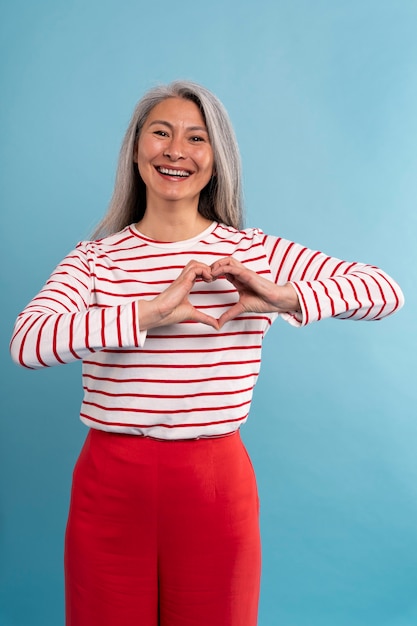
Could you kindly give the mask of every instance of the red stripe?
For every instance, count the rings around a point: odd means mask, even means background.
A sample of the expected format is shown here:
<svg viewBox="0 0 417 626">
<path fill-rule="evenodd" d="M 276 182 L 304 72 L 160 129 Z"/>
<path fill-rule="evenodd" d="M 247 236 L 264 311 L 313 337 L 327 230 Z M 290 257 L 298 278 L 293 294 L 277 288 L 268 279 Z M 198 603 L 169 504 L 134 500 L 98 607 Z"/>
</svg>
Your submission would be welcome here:
<svg viewBox="0 0 417 626">
<path fill-rule="evenodd" d="M 121 308 L 119 305 L 116 310 L 116 315 L 117 331 L 118 341 L 119 347 L 122 347 L 122 339 L 121 322 L 120 318 L 121 316 Z"/>
<path fill-rule="evenodd" d="M 287 248 L 283 256 L 280 264 L 277 271 L 276 282 L 278 282 L 280 275 L 282 271 L 287 258 L 290 252 L 290 251 L 295 244 L 291 243 Z"/>
<path fill-rule="evenodd" d="M 351 264 L 347 265 L 343 273 L 346 274 L 350 273 L 353 267 L 354 268 L 357 264 L 353 262 Z"/>
<path fill-rule="evenodd" d="M 315 252 L 311 257 L 306 265 L 306 266 L 300 278 L 300 280 L 304 280 L 305 277 L 309 269 L 315 258 L 321 254 L 320 252 Z"/>
<path fill-rule="evenodd" d="M 230 423 L 236 423 L 244 421 L 247 417 L 247 414 L 242 417 L 231 419 L 198 423 L 174 424 L 166 424 L 162 423 L 152 424 L 142 424 L 118 422 L 110 422 L 98 419 L 81 412 L 80 416 L 85 418 L 92 422 L 99 423 L 104 425 L 113 426 L 128 427 L 149 429 L 150 428 L 158 427 L 170 429 L 177 428 L 194 428 L 212 426 Z"/>
<path fill-rule="evenodd" d="M 112 297 L 128 299 L 136 298 L 134 299 L 155 297 L 161 294 L 161 290 L 153 291 L 148 290 L 131 292 L 122 294 L 116 291 L 112 292 L 101 289 L 94 288 L 91 294 L 98 294 Z M 234 289 L 228 290 L 216 290 L 214 291 L 210 290 L 192 291 L 191 296 L 200 295 L 213 295 L 236 294 L 238 290 Z M 212 308 L 216 306 L 225 306 L 224 300 L 218 305 L 214 304 L 206 305 L 206 308 Z M 117 282 L 112 284 L 117 286 Z M 172 284 L 172 280 L 169 284 Z"/>
<path fill-rule="evenodd" d="M 125 398 L 129 397 L 134 398 L 165 399 L 176 399 L 187 400 L 188 398 L 211 397 L 222 397 L 225 395 L 235 395 L 253 391 L 253 386 L 248 388 L 231 390 L 232 391 L 208 392 L 180 394 L 154 394 L 132 393 L 113 393 L 102 390 L 89 388 L 84 386 L 84 390 L 88 392 L 115 398 L 120 397 Z M 208 411 L 213 407 L 206 407 Z"/>
<path fill-rule="evenodd" d="M 91 365 L 98 366 L 102 368 L 106 367 L 118 369 L 119 368 L 125 369 L 134 368 L 149 368 L 156 369 L 154 368 L 171 369 L 187 369 L 206 368 L 241 365 L 252 364 L 260 364 L 260 359 L 240 361 L 219 362 L 206 364 L 197 364 L 193 363 L 181 364 L 147 364 L 141 363 L 131 364 L 125 363 L 121 364 L 109 363 L 98 363 L 94 361 L 89 361 L 85 359 L 83 363 Z"/>
<path fill-rule="evenodd" d="M 53 293 L 54 294 L 58 294 L 69 300 L 72 306 L 78 309 L 78 306 L 75 300 L 72 299 L 67 293 L 56 288 L 49 288 L 47 293 L 49 294 Z M 65 306 L 62 301 L 57 301 L 64 306 Z M 68 309 L 69 312 L 72 309 Z M 42 293 L 45 295 L 45 292 Z M 47 298 L 50 299 L 52 298 Z"/>
<path fill-rule="evenodd" d="M 303 305 L 303 309 L 305 313 L 305 316 L 304 325 L 307 325 L 309 322 L 309 314 L 305 298 L 303 293 L 299 287 L 297 290 L 298 295 L 301 299 Z M 298 287 L 297 283 L 293 283 L 294 287 Z"/>
<path fill-rule="evenodd" d="M 91 312 L 87 311 L 85 317 L 85 347 L 90 350 L 93 354 L 94 350 L 90 347 L 89 340 L 89 327 L 90 317 L 90 313 Z"/>
<path fill-rule="evenodd" d="M 317 321 L 319 321 L 320 320 L 322 316 L 321 309 L 317 293 L 315 288 L 310 284 L 310 285 L 312 289 L 316 304 L 317 312 Z"/>
<path fill-rule="evenodd" d="M 11 346 L 18 337 L 24 330 L 25 326 L 26 326 L 31 323 L 30 322 L 32 318 L 32 316 L 26 318 L 20 313 L 17 319 L 15 331 L 14 331 L 10 344 Z M 21 324 L 19 323 L 22 322 Z"/>
<path fill-rule="evenodd" d="M 22 339 L 21 342 L 18 360 L 19 358 L 19 363 L 23 366 L 32 369 L 31 367 L 26 364 L 23 358 L 24 347 L 27 339 L 28 335 L 32 329 L 37 323 L 39 319 L 34 319 L 30 325 L 30 321 Z"/>
<path fill-rule="evenodd" d="M 47 365 L 43 360 L 41 357 L 40 352 L 40 348 L 42 332 L 43 329 L 49 318 L 45 318 L 39 329 L 37 338 L 36 347 L 36 354 L 39 364 L 46 367 Z"/>
<path fill-rule="evenodd" d="M 373 300 L 368 286 L 366 282 L 360 278 L 365 289 L 369 300 L 371 304 L 370 306 L 364 315 L 360 318 L 358 319 L 362 320 L 366 319 L 366 318 L 369 314 L 375 305 Z"/>
<path fill-rule="evenodd" d="M 320 281 L 320 283 L 322 286 L 324 290 L 324 291 L 329 299 L 331 308 L 331 315 L 334 316 L 335 314 L 335 308 L 334 301 L 331 297 L 328 290 L 326 283 L 322 281 Z"/>
<path fill-rule="evenodd" d="M 55 281 L 63 284 L 67 286 L 71 286 L 68 283 L 68 279 L 74 280 L 81 285 L 84 289 L 88 289 L 88 282 L 83 282 L 82 278 L 89 278 L 91 274 L 90 271 L 85 272 L 76 267 L 69 265 L 68 266 L 75 270 L 76 273 L 67 271 L 62 269 L 62 264 L 56 268 L 47 281 L 46 284 L 47 285 Z M 62 277 L 64 278 L 58 280 L 57 277 Z"/>
<path fill-rule="evenodd" d="M 221 332 L 221 336 L 219 333 L 195 334 L 176 334 L 174 335 L 152 334 L 148 332 L 147 335 L 148 339 L 170 339 L 168 340 L 177 339 L 200 339 L 213 338 L 248 335 L 258 335 L 263 336 L 263 331 L 246 331 L 242 330 L 241 332 L 237 331 L 233 332 Z"/>
<path fill-rule="evenodd" d="M 400 304 L 398 296 L 394 288 L 383 274 L 378 271 L 377 274 L 390 288 L 394 296 L 395 301 L 395 305 L 391 313 L 396 311 Z M 380 316 L 387 303 L 384 293 L 381 286 L 374 276 L 371 276 L 376 283 L 380 291 L 381 297 L 384 303 L 379 313 L 375 316 L 374 320 L 379 316 Z M 368 276 L 365 272 L 362 272 L 358 270 L 357 274 L 364 274 Z M 377 268 L 373 268 L 374 270 Z"/>
<path fill-rule="evenodd" d="M 56 314 L 56 310 L 50 307 L 46 306 L 40 306 L 42 307 L 34 306 L 28 306 L 25 310 L 26 313 L 30 314 L 30 317 L 34 314 L 38 316 L 43 316 L 49 312 L 52 314 Z"/>
<path fill-rule="evenodd" d="M 132 303 L 132 319 L 133 329 L 134 343 L 136 347 L 139 347 L 138 328 L 139 325 L 137 317 L 137 306 L 138 306 L 136 301 L 135 301 L 133 302 Z"/>
<path fill-rule="evenodd" d="M 356 292 L 355 286 L 352 280 L 346 276 L 344 278 L 347 280 L 351 287 L 353 294 L 354 297 L 358 305 L 358 309 L 353 310 L 352 314 L 345 319 L 348 319 L 352 317 L 353 317 L 357 314 L 358 310 L 362 308 L 362 305 L 358 297 L 357 290 Z"/>
<path fill-rule="evenodd" d="M 61 302 L 59 300 L 55 300 L 54 298 L 47 297 L 47 296 L 43 294 L 36 297 L 32 300 L 32 304 L 36 302 L 38 304 L 40 300 L 45 300 L 49 302 L 54 302 L 63 307 L 68 311 L 66 312 L 71 312 L 71 310 Z M 55 313 L 57 313 L 56 309 L 50 309 Z"/>
<path fill-rule="evenodd" d="M 326 257 L 323 261 L 316 273 L 316 274 L 313 279 L 314 280 L 318 280 L 326 264 L 330 261 L 330 257 Z"/>
<path fill-rule="evenodd" d="M 71 353 L 76 359 L 80 358 L 73 348 L 74 334 L 74 329 L 75 315 L 72 315 L 70 319 L 69 330 L 69 349 Z"/>
<path fill-rule="evenodd" d="M 143 378 L 117 378 L 96 376 L 96 375 L 85 373 L 83 377 L 103 382 L 122 383 L 126 384 L 135 383 L 144 383 L 148 385 L 153 384 L 184 384 L 189 385 L 197 383 L 201 383 L 236 380 L 240 380 L 246 378 L 258 377 L 259 373 L 255 372 L 254 373 L 244 374 L 240 376 L 226 376 L 210 377 L 209 382 L 207 378 L 189 378 L 181 380 L 182 379 L 159 379 L 151 378 L 153 379 Z"/>
<path fill-rule="evenodd" d="M 273 246 L 272 250 L 268 259 L 268 264 L 271 265 L 273 259 L 277 248 L 280 242 L 281 242 L 281 238 L 277 238 Z M 265 236 L 263 241 L 264 245 L 267 239 L 267 236 Z"/>
<path fill-rule="evenodd" d="M 62 316 L 61 315 L 56 318 L 53 331 L 53 342 L 52 347 L 54 355 L 56 359 L 59 363 L 64 364 L 64 362 L 60 357 L 57 350 L 58 332 L 58 328 L 60 320 Z"/>
<path fill-rule="evenodd" d="M 161 286 L 172 284 L 174 279 L 168 279 L 152 281 L 138 281 L 138 279 L 133 277 L 130 279 L 119 279 L 115 280 L 104 276 L 99 274 L 93 273 L 91 277 L 98 280 L 102 283 L 107 283 L 111 285 L 121 285 L 125 284 L 138 285 L 138 282 L 145 287 L 150 285 Z M 97 291 L 95 287 L 92 291 L 93 293 Z"/>
<path fill-rule="evenodd" d="M 122 243 L 131 239 L 130 235 L 138 236 L 138 233 L 135 229 L 134 231 L 130 225 L 127 229 L 127 233 L 130 233 L 122 237 L 118 240 L 116 240 L 115 245 L 119 245 Z M 123 235 L 125 232 L 125 230 L 124 230 L 120 232 L 122 232 Z M 101 239 L 97 241 L 102 241 L 102 239 Z"/>
<path fill-rule="evenodd" d="M 181 408 L 181 410 L 176 409 L 168 410 L 146 409 L 141 407 L 140 410 L 135 410 L 136 413 L 169 415 L 172 414 L 186 414 L 199 412 L 226 411 L 242 407 L 246 405 L 250 404 L 251 400 L 249 400 L 238 404 L 226 406 L 224 405 L 217 407 L 194 407 L 189 409 Z M 108 407 L 92 402 L 84 400 L 83 405 L 92 406 L 105 412 L 132 412 L 132 407 Z"/>
<path fill-rule="evenodd" d="M 159 262 L 166 258 L 168 262 L 165 267 L 160 265 L 157 268 L 137 269 L 138 272 L 143 271 L 149 271 L 161 269 L 168 269 L 178 267 L 183 269 L 185 261 L 179 266 L 169 264 L 169 259 L 176 258 L 180 262 L 182 256 L 187 259 L 191 258 L 203 257 L 210 258 L 230 256 L 227 250 L 218 252 L 214 250 L 209 249 L 207 250 L 185 250 L 177 251 L 169 250 L 165 252 L 160 252 L 153 254 L 147 254 L 139 255 L 136 250 L 132 256 L 114 256 L 124 251 L 112 251 L 111 261 L 114 263 L 128 263 L 137 264 L 139 261 L 145 264 L 146 261 L 155 259 Z M 114 267 L 97 263 L 97 267 L 105 269 L 115 269 L 119 266 Z M 109 260 L 110 256 L 106 254 L 101 255 L 97 255 L 97 259 L 104 259 Z M 241 251 L 233 245 L 233 252 Z"/>
<path fill-rule="evenodd" d="M 332 278 L 336 276 L 339 269 L 343 264 L 344 266 L 344 261 L 340 261 L 333 269 L 331 273 L 330 278 Z"/>
<path fill-rule="evenodd" d="M 87 268 L 86 269 L 85 271 L 77 265 L 73 265 L 73 264 L 67 262 L 71 257 L 67 257 L 66 260 L 59 265 L 59 269 L 61 269 L 65 267 L 68 267 L 85 276 L 88 278 L 89 274 L 89 270 L 88 265 L 84 266 Z M 73 276 L 73 272 L 68 272 L 68 276 Z M 72 257 L 73 258 L 77 258 L 77 260 L 83 261 L 78 257 Z"/>
<path fill-rule="evenodd" d="M 379 312 L 379 313 L 374 315 L 373 318 L 374 319 L 380 316 L 385 308 L 386 306 L 386 300 L 381 286 L 374 276 L 370 276 L 374 281 L 376 285 L 379 290 L 381 298 L 383 301 L 383 303 Z"/>
<path fill-rule="evenodd" d="M 378 272 L 378 268 L 374 268 L 374 269 L 378 275 L 388 286 L 391 290 L 394 296 L 396 304 L 392 312 L 393 312 L 399 307 L 400 303 L 397 293 L 393 286 L 389 281 L 385 275 L 379 271 Z M 386 299 L 384 298 L 385 303 L 386 303 Z"/>
<path fill-rule="evenodd" d="M 344 302 L 345 306 L 345 311 L 349 310 L 349 306 L 343 295 L 342 289 L 341 288 L 339 284 L 336 279 L 331 279 L 335 285 L 339 293 L 341 300 Z"/>
<path fill-rule="evenodd" d="M 307 248 L 303 247 L 305 248 L 302 248 L 296 258 L 288 275 L 287 281 L 290 281 L 293 273 L 294 272 L 296 271 L 298 263 L 299 263 L 300 259 L 305 253 L 307 250 Z"/>
<path fill-rule="evenodd" d="M 106 326 L 105 317 L 105 309 L 102 309 L 101 314 L 101 344 L 104 348 L 106 346 L 105 331 L 105 324 Z"/>
<path fill-rule="evenodd" d="M 201 348 L 195 349 L 174 349 L 174 354 L 206 354 L 229 351 L 252 350 L 259 350 L 261 347 L 261 343 L 256 345 L 244 345 L 228 346 L 216 348 L 211 348 L 205 349 Z M 124 349 L 123 354 L 137 354 L 139 351 L 141 355 L 154 354 L 161 354 L 169 356 L 166 350 L 139 349 Z M 103 349 L 102 352 L 108 354 L 119 354 L 121 351 L 114 349 Z"/>
<path fill-rule="evenodd" d="M 73 275 L 72 277 L 66 272 L 55 272 L 47 282 L 46 284 L 49 290 L 49 285 L 54 285 L 56 282 L 58 285 L 62 285 L 74 292 L 77 297 L 81 297 L 83 303 L 86 308 L 87 304 L 81 294 L 80 290 L 76 288 L 68 282 L 68 278 L 75 279 L 81 286 L 84 291 L 88 291 L 89 289 L 88 285 L 84 283 L 75 277 Z M 67 280 L 58 280 L 58 276 L 63 276 Z"/>
</svg>

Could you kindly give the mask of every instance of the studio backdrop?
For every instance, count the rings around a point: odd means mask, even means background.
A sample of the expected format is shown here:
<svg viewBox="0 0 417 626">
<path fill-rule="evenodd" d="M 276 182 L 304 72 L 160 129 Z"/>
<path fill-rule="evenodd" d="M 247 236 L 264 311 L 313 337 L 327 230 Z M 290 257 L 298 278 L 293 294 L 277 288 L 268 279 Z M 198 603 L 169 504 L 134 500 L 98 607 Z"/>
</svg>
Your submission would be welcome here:
<svg viewBox="0 0 417 626">
<path fill-rule="evenodd" d="M 80 240 L 88 238 L 107 207 L 111 195 L 119 147 L 135 103 L 153 85 L 184 77 L 206 85 L 225 103 L 235 127 L 243 160 L 246 223 L 340 258 L 379 265 L 403 287 L 407 304 L 399 314 L 376 324 L 330 320 L 297 330 L 279 320 L 265 338 L 263 362 L 251 414 L 241 432 L 254 463 L 260 492 L 263 557 L 260 626 L 415 626 L 417 622 L 417 453 L 416 315 L 417 79 L 417 4 L 415 0 L 235 0 L 145 2 L 141 0 L 3 0 L 1 4 L 1 232 L 2 318 L 0 476 L 0 625 L 5 626 L 57 626 L 63 623 L 63 544 L 72 469 L 87 431 L 77 418 L 82 395 L 80 363 L 36 371 L 19 369 L 8 357 L 8 344 L 16 316 L 41 287 L 55 266 Z"/>
</svg>

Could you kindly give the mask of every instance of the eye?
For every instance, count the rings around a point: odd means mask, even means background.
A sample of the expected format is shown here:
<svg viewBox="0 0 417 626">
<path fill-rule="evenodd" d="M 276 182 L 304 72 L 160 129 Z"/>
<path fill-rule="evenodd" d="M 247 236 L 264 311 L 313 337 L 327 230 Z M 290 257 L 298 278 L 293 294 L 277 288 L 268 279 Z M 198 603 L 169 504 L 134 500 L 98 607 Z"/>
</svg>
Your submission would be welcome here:
<svg viewBox="0 0 417 626">
<path fill-rule="evenodd" d="M 166 131 L 162 130 L 155 130 L 153 134 L 163 137 L 167 137 L 168 135 L 168 133 Z"/>
<path fill-rule="evenodd" d="M 200 142 L 204 142 L 205 140 L 206 139 L 200 136 L 193 136 L 189 139 L 191 139 L 191 142 L 196 142 L 194 143 Z"/>
</svg>

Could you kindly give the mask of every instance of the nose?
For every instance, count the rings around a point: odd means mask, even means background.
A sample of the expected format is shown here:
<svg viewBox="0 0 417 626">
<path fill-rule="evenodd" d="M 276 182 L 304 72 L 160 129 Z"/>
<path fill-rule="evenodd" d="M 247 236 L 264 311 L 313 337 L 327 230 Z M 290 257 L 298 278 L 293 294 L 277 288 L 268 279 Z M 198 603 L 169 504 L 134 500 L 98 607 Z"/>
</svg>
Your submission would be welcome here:
<svg viewBox="0 0 417 626">
<path fill-rule="evenodd" d="M 167 145 L 165 146 L 164 155 L 172 161 L 175 161 L 179 159 L 184 158 L 184 148 L 183 143 L 180 137 L 171 137 L 171 139 Z"/>
</svg>

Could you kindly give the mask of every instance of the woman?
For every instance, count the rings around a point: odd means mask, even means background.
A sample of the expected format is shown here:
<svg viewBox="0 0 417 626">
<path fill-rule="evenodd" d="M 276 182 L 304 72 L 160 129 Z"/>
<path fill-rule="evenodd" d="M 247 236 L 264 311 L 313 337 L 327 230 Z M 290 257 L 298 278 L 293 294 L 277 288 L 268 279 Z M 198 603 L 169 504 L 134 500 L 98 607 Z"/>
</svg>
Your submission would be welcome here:
<svg viewBox="0 0 417 626">
<path fill-rule="evenodd" d="M 84 398 L 80 417 L 90 430 L 75 469 L 66 538 L 66 578 L 67 626 L 157 626 L 252 626 L 256 625 L 260 574 L 260 550 L 257 491 L 251 463 L 239 437 L 239 428 L 246 420 L 259 369 L 262 338 L 277 316 L 298 327 L 331 316 L 343 319 L 377 320 L 401 308 L 404 299 L 398 285 L 380 269 L 359 263 L 347 263 L 255 229 L 240 230 L 242 222 L 239 154 L 228 116 L 216 97 L 199 85 L 180 81 L 151 90 L 138 104 L 123 142 L 114 194 L 109 211 L 95 234 L 103 238 L 81 243 L 59 265 L 43 288 L 18 317 L 10 348 L 15 362 L 32 369 L 83 359 Z"/>
</svg>

